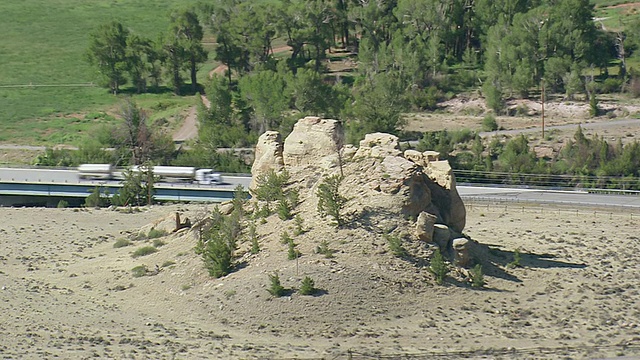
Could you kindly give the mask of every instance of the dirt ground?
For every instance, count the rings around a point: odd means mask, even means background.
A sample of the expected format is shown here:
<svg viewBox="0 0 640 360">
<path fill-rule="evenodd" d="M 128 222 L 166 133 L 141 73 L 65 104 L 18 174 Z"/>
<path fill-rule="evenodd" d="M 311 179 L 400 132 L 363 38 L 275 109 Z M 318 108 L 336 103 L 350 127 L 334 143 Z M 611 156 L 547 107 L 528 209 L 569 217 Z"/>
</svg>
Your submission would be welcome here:
<svg viewBox="0 0 640 360">
<path fill-rule="evenodd" d="M 135 249 L 152 244 L 153 240 L 136 240 L 131 246 L 114 248 L 114 242 L 175 211 L 196 220 L 212 209 L 203 205 L 170 205 L 145 208 L 131 214 L 105 209 L 0 208 L 0 350 L 1 358 L 147 358 L 152 359 L 197 358 L 243 359 L 300 358 L 348 359 L 395 358 L 405 353 L 428 358 L 596 358 L 618 356 L 640 356 L 640 316 L 638 263 L 640 214 L 602 209 L 468 203 L 466 235 L 491 247 L 491 263 L 486 265 L 486 289 L 476 290 L 452 277 L 445 286 L 436 286 L 431 275 L 415 270 L 414 264 L 390 255 L 383 245 L 366 236 L 328 237 L 336 257 L 328 259 L 313 251 L 319 239 L 304 235 L 295 238 L 303 255 L 298 261 L 286 260 L 286 246 L 269 239 L 269 233 L 282 230 L 276 227 L 260 230 L 261 253 L 241 255 L 237 271 L 220 279 L 210 278 L 194 251 L 195 236 L 187 230 L 161 238 L 156 253 L 136 258 L 131 256 Z M 268 276 L 275 267 L 289 294 L 275 299 L 267 292 Z M 310 275 L 321 292 L 314 296 L 302 296 L 296 291 L 303 276 Z M 516 249 L 522 254 L 521 267 L 508 268 Z M 146 276 L 134 277 L 131 269 L 144 264 L 149 270 Z M 238 253 L 247 252 L 248 244 L 242 243 Z"/>
</svg>

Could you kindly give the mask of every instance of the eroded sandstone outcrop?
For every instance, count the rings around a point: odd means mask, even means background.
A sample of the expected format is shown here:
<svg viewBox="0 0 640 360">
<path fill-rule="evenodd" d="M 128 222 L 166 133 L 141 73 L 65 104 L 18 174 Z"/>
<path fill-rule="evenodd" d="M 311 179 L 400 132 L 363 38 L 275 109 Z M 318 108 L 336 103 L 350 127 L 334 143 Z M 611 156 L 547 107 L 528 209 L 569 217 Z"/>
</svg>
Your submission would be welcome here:
<svg viewBox="0 0 640 360">
<path fill-rule="evenodd" d="M 285 139 L 283 153 L 284 166 L 295 167 L 304 166 L 317 163 L 327 156 L 333 157 L 337 157 L 338 149 L 342 148 L 343 138 L 343 131 L 341 123 L 335 120 L 323 119 L 316 117 L 305 117 L 297 122 L 289 136 Z"/>
<path fill-rule="evenodd" d="M 302 184 L 311 191 L 308 195 L 313 202 L 314 192 L 323 175 L 337 174 L 340 170 L 344 176 L 341 187 L 344 194 L 351 199 L 347 210 L 355 217 L 366 218 L 380 229 L 389 229 L 397 226 L 398 219 L 414 221 L 413 236 L 424 242 L 437 244 L 443 251 L 451 248 L 451 240 L 459 236 L 465 225 L 466 211 L 456 188 L 455 177 L 448 162 L 439 160 L 437 151 L 420 152 L 413 150 L 401 151 L 398 138 L 394 135 L 382 133 L 367 134 L 357 149 L 349 145 L 343 146 L 343 129 L 339 121 L 314 117 L 307 117 L 298 121 L 290 135 L 282 142 L 278 133 L 268 132 L 261 136 L 256 151 L 256 160 L 252 169 L 253 179 L 271 169 L 278 171 L 286 168 L 293 181 Z"/>
<path fill-rule="evenodd" d="M 252 181 L 250 187 L 253 189 L 255 185 L 255 179 L 271 170 L 279 171 L 283 169 L 284 165 L 283 156 L 283 145 L 280 133 L 276 131 L 267 131 L 259 137 L 255 150 L 255 159 L 251 169 L 252 177 Z"/>
</svg>

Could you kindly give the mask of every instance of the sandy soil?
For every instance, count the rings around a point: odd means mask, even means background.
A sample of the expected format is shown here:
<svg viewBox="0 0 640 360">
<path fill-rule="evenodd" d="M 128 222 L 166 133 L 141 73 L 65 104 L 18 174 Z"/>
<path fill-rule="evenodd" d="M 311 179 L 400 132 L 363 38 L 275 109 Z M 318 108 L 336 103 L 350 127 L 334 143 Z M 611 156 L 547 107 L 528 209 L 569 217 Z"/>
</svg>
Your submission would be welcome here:
<svg viewBox="0 0 640 360">
<path fill-rule="evenodd" d="M 132 246 L 113 248 L 117 239 L 129 237 L 143 226 L 178 210 L 192 219 L 202 218 L 210 209 L 198 204 L 157 206 L 130 214 L 116 211 L 33 208 L 0 208 L 0 356 L 4 358 L 220 358 L 315 358 L 342 359 L 386 355 L 414 354 L 429 358 L 593 358 L 609 356 L 640 356 L 640 308 L 638 264 L 640 215 L 599 209 L 477 204 L 468 204 L 467 235 L 491 247 L 491 263 L 486 270 L 487 288 L 478 291 L 453 278 L 444 286 L 436 286 L 430 274 L 415 270 L 415 264 L 391 256 L 383 245 L 368 237 L 330 238 L 336 256 L 329 260 L 314 252 L 317 240 L 304 235 L 295 238 L 303 255 L 298 262 L 286 260 L 286 246 L 274 241 L 267 242 L 268 234 L 283 230 L 278 224 L 261 230 L 261 253 L 241 255 L 239 270 L 219 280 L 209 277 L 194 251 L 195 239 L 186 231 L 164 237 L 157 253 L 135 259 L 130 254 L 153 240 L 136 240 Z M 286 297 L 272 298 L 266 290 L 269 272 L 277 267 L 284 286 L 293 290 Z M 311 274 L 321 292 L 315 296 L 302 296 L 295 291 L 304 275 Z M 506 268 L 517 248 L 522 254 L 522 268 Z M 149 268 L 148 276 L 134 278 L 131 269 L 142 264 Z M 246 243 L 240 245 L 240 255 L 249 248 Z"/>
</svg>

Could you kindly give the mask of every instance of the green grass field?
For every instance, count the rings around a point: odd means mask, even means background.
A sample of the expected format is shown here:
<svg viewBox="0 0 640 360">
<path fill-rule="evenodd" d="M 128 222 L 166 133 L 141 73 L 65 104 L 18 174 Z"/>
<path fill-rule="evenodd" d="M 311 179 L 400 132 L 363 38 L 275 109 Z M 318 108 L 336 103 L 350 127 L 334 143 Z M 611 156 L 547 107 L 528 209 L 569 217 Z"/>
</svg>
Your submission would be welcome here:
<svg viewBox="0 0 640 360">
<path fill-rule="evenodd" d="M 626 24 L 632 21 L 636 21 L 640 19 L 640 4 L 638 1 L 620 0 L 592 0 L 591 2 L 595 7 L 595 16 L 599 21 L 608 31 L 617 31 L 623 29 Z"/>
<path fill-rule="evenodd" d="M 93 71 L 83 58 L 89 42 L 89 34 L 97 25 L 112 20 L 117 20 L 128 26 L 131 31 L 153 39 L 169 27 L 169 14 L 171 10 L 195 4 L 197 0 L 156 0 L 150 1 L 128 0 L 22 0 L 22 1 L 0 1 L 0 65 L 0 141 L 7 143 L 55 144 L 61 142 L 75 141 L 90 125 L 74 118 L 76 114 L 84 114 L 111 108 L 122 100 L 109 94 L 107 90 L 99 87 L 6 87 L 16 85 L 44 85 L 89 84 L 96 81 Z M 142 102 L 151 103 L 166 100 L 169 94 L 145 95 Z M 182 106 L 193 103 L 192 97 L 171 101 L 175 106 Z M 212 62 L 203 65 L 199 78 L 204 80 L 207 71 L 216 65 Z"/>
</svg>

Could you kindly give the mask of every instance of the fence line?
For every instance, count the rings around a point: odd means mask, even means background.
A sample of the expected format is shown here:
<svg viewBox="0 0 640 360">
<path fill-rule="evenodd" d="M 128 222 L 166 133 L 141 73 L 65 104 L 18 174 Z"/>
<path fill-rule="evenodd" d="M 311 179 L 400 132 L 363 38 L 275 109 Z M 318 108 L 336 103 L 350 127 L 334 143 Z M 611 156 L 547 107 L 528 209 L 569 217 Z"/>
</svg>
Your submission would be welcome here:
<svg viewBox="0 0 640 360">
<path fill-rule="evenodd" d="M 623 216 L 628 217 L 632 220 L 635 218 L 640 218 L 640 209 L 631 206 L 619 205 L 602 205 L 580 204 L 567 202 L 539 203 L 514 199 L 504 199 L 496 200 L 495 198 L 483 197 L 464 197 L 463 202 L 469 211 L 473 211 L 475 208 L 491 210 L 500 209 L 514 213 L 519 212 L 523 213 L 554 214 L 560 215 L 561 213 L 579 215 L 590 215 L 597 216 L 608 215 L 610 219 L 614 216 Z"/>
</svg>

